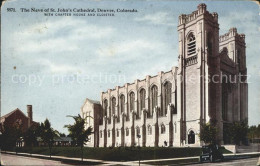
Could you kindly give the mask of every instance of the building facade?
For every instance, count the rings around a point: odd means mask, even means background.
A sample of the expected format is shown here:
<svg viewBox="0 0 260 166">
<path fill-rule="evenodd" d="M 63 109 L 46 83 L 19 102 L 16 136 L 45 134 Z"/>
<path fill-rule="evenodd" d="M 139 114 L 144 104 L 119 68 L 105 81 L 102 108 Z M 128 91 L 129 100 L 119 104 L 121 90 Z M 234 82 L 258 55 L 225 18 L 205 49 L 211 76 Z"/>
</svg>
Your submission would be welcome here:
<svg viewBox="0 0 260 166">
<path fill-rule="evenodd" d="M 160 72 L 155 76 L 147 76 L 142 80 L 137 80 L 133 83 L 127 83 L 123 86 L 118 86 L 101 93 L 100 109 L 93 109 L 92 112 L 96 114 L 92 126 L 95 126 L 94 138 L 96 143 L 92 146 L 99 147 L 138 146 L 154 147 L 159 146 L 199 146 L 203 144 L 200 140 L 198 135 L 200 131 L 202 123 L 213 122 L 219 129 L 217 139 L 220 144 L 225 144 L 225 134 L 223 132 L 230 123 L 247 119 L 248 115 L 248 86 L 246 80 L 247 79 L 245 34 L 238 34 L 236 28 L 231 28 L 227 34 L 219 36 L 218 14 L 207 11 L 205 4 L 199 4 L 197 10 L 187 15 L 180 15 L 178 21 L 179 47 L 178 66 L 172 68 L 172 70 L 165 72 Z"/>
<path fill-rule="evenodd" d="M 99 145 L 99 137 L 98 139 L 99 126 L 101 123 L 101 116 L 102 108 L 99 101 L 95 101 L 87 98 L 84 103 L 82 107 L 81 106 L 81 111 L 80 113 L 81 117 L 87 118 L 86 119 L 85 128 L 92 127 L 93 134 L 89 136 L 89 142 L 87 142 L 86 146 L 91 147 L 98 147 Z"/>
</svg>

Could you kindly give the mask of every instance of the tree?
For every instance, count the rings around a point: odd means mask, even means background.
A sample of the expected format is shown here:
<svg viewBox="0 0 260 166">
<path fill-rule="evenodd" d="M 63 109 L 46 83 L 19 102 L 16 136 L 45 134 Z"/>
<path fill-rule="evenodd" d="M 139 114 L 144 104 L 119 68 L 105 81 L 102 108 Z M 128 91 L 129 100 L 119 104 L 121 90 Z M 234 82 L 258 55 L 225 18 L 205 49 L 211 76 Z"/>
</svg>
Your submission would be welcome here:
<svg viewBox="0 0 260 166">
<path fill-rule="evenodd" d="M 35 146 L 37 145 L 37 137 L 41 136 L 40 135 L 39 130 L 40 130 L 40 126 L 39 125 L 35 126 L 34 125 L 32 126 L 24 132 L 23 137 L 24 137 L 25 145 L 26 146 L 30 146 L 28 147 Z"/>
<path fill-rule="evenodd" d="M 16 142 L 21 138 L 22 134 L 22 125 L 21 120 L 18 120 L 12 125 L 11 126 L 7 125 L 2 126 L 2 133 L 0 145 L 1 147 L 2 148 L 6 150 L 11 150 L 16 146 Z"/>
<path fill-rule="evenodd" d="M 44 143 L 46 143 L 48 145 L 50 153 L 50 159 L 51 157 L 51 152 L 53 145 L 54 141 L 54 137 L 59 136 L 58 132 L 51 127 L 51 124 L 47 118 L 44 122 L 45 123 L 41 123 L 40 130 L 41 130 L 41 134 L 40 135 Z"/>
<path fill-rule="evenodd" d="M 66 134 L 64 133 L 59 133 L 59 136 L 62 137 L 66 137 Z"/>
<path fill-rule="evenodd" d="M 216 127 L 211 123 L 206 123 L 201 124 L 201 130 L 199 135 L 200 139 L 201 140 L 205 142 L 203 143 L 205 143 L 208 144 L 206 143 L 214 144 L 218 141 L 216 141 L 216 136 L 218 131 Z"/>
<path fill-rule="evenodd" d="M 244 121 L 237 122 L 233 122 L 229 127 L 228 132 L 229 136 L 233 142 L 237 145 L 241 144 L 239 143 L 241 142 L 245 144 L 247 139 L 248 128 L 248 124 L 247 120 L 242 120 Z"/>
<path fill-rule="evenodd" d="M 260 138 L 260 124 L 257 126 L 254 125 L 249 127 L 248 132 L 248 139 L 252 142 L 250 143 L 255 143 L 253 141 L 255 140 L 253 139 Z"/>
<path fill-rule="evenodd" d="M 72 117 L 75 121 L 73 125 L 65 125 L 64 127 L 68 128 L 69 132 L 69 134 L 72 138 L 73 141 L 75 141 L 77 147 L 78 145 L 81 149 L 81 157 L 83 162 L 83 147 L 86 142 L 89 142 L 89 136 L 93 133 L 92 131 L 92 127 L 87 127 L 89 128 L 85 129 L 86 119 L 82 118 L 78 113 L 78 116 L 66 116 L 68 117 Z M 89 116 L 87 116 L 90 118 L 93 118 Z"/>
</svg>

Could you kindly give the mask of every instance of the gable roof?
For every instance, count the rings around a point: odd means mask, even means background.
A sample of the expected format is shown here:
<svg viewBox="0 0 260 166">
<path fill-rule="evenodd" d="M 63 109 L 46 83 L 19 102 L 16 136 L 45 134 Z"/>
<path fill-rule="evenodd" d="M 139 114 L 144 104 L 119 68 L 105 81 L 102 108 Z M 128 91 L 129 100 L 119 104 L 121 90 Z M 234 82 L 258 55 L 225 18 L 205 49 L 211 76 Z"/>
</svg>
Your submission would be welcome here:
<svg viewBox="0 0 260 166">
<path fill-rule="evenodd" d="M 5 119 L 13 114 L 18 111 L 19 112 L 24 116 L 27 118 L 29 118 L 18 108 L 16 108 L 16 109 L 3 116 L 0 118 L 0 122 L 4 122 Z"/>
<path fill-rule="evenodd" d="M 87 98 L 86 100 L 87 100 L 92 103 L 95 104 L 100 104 L 100 102 L 95 100 L 92 100 Z"/>
<path fill-rule="evenodd" d="M 100 102 L 95 100 L 92 100 L 88 98 L 86 98 L 83 105 L 81 107 L 82 110 L 83 108 L 87 102 L 89 102 L 96 105 L 100 105 Z"/>
</svg>

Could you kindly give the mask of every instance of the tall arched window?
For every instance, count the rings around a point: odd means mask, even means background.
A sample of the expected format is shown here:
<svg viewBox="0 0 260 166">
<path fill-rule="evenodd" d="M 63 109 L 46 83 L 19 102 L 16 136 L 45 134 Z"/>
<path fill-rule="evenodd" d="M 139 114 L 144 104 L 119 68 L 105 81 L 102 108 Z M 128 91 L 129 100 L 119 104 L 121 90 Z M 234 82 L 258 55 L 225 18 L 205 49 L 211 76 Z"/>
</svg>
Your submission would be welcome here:
<svg viewBox="0 0 260 166">
<path fill-rule="evenodd" d="M 167 110 L 168 106 L 171 102 L 171 88 L 172 84 L 171 83 L 167 81 L 164 85 L 163 88 L 164 86 L 164 95 L 163 100 L 164 98 L 163 105 L 163 109 L 164 109 L 161 113 L 162 116 L 165 116 L 167 114 Z"/>
<path fill-rule="evenodd" d="M 138 112 L 138 118 L 142 117 L 141 116 L 141 112 L 145 107 L 145 101 L 146 93 L 145 89 L 141 89 L 140 92 L 140 110 Z"/>
<path fill-rule="evenodd" d="M 111 101 L 112 111 L 112 115 L 115 115 L 116 105 L 116 98 L 114 96 Z"/>
<path fill-rule="evenodd" d="M 125 112 L 125 97 L 126 96 L 122 95 L 120 97 L 120 109 L 121 111 L 120 110 L 121 113 Z"/>
<path fill-rule="evenodd" d="M 147 128 L 148 132 L 148 135 L 152 135 L 152 128 L 149 124 Z"/>
<path fill-rule="evenodd" d="M 151 102 L 152 108 L 149 113 L 149 117 L 151 117 L 153 115 L 153 111 L 154 109 L 158 104 L 158 89 L 156 85 L 153 85 L 151 89 Z"/>
<path fill-rule="evenodd" d="M 129 108 L 130 106 L 130 112 L 134 110 L 135 110 L 135 96 L 134 92 L 131 92 L 129 95 L 130 104 Z M 127 117 L 128 115 L 128 120 L 129 118 L 129 111 Z"/>
<path fill-rule="evenodd" d="M 188 135 L 188 144 L 194 144 L 195 142 L 195 133 L 191 130 Z"/>
<path fill-rule="evenodd" d="M 188 56 L 193 55 L 195 52 L 196 54 L 196 41 L 195 37 L 193 33 L 190 33 L 187 39 L 187 52 Z"/>
<path fill-rule="evenodd" d="M 161 124 L 161 134 L 164 134 L 166 131 L 165 125 L 163 124 Z"/>
<path fill-rule="evenodd" d="M 107 114 L 108 108 L 108 103 L 107 99 L 105 99 L 103 105 L 103 107 L 104 111 L 103 109 L 104 115 L 105 116 L 107 116 L 108 112 Z"/>
</svg>

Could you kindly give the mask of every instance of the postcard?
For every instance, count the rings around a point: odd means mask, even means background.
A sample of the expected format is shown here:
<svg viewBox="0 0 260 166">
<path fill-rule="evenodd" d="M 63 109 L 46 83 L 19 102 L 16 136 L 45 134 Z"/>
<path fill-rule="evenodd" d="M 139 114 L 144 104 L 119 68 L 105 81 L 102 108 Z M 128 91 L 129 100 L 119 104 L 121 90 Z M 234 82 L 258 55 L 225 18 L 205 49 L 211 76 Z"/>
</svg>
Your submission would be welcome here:
<svg viewBox="0 0 260 166">
<path fill-rule="evenodd" d="M 1 13 L 1 112 L 0 116 L 1 162 L 5 165 L 26 165 L 30 163 L 34 165 L 71 165 L 75 164 L 92 165 L 96 164 L 129 165 L 167 165 L 184 163 L 213 162 L 220 160 L 224 163 L 237 162 L 236 154 L 244 155 L 249 152 L 256 157 L 243 159 L 240 163 L 251 163 L 255 165 L 258 161 L 260 137 L 260 112 L 258 107 L 260 100 L 260 71 L 259 58 L 260 28 L 259 5 L 256 1 L 183 1 L 149 0 L 145 1 L 131 0 L 45 0 L 8 0 L 2 2 Z M 235 156 L 231 159 L 227 153 Z M 22 152 L 27 158 L 20 156 Z"/>
</svg>

